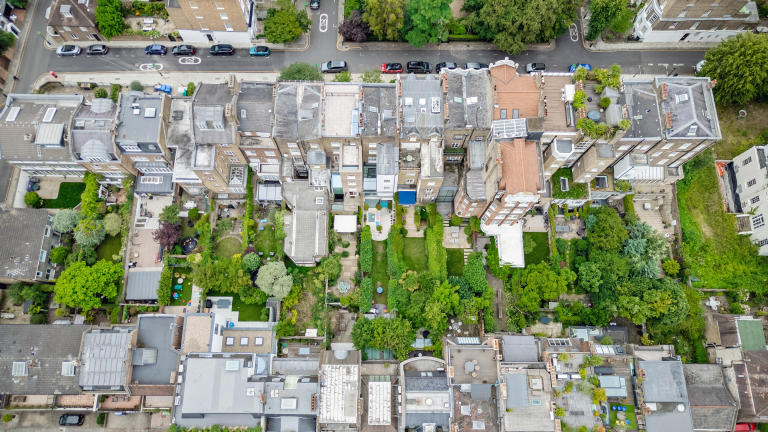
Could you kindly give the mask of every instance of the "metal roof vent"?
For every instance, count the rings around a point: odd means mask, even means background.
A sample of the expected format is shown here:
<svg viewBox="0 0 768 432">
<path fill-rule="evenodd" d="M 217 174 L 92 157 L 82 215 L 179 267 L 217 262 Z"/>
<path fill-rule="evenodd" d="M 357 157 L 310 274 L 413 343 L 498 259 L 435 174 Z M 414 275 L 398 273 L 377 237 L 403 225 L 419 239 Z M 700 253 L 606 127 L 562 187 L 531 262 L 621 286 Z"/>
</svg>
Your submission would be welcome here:
<svg viewBox="0 0 768 432">
<path fill-rule="evenodd" d="M 680 412 L 684 412 L 685 411 L 685 407 L 684 404 L 678 404 L 677 406 L 677 410 Z"/>
<path fill-rule="evenodd" d="M 408 106 L 412 106 L 413 104 L 413 98 L 405 98 L 405 105 Z M 8 121 L 13 121 L 11 120 L 10 120 Z"/>
<path fill-rule="evenodd" d="M 247 110 L 246 109 L 242 109 L 241 108 L 240 113 L 241 118 L 246 118 L 247 112 Z"/>
<path fill-rule="evenodd" d="M 322 197 L 317 197 L 315 198 L 315 202 L 318 206 L 319 205 L 323 204 L 324 200 L 324 198 Z"/>
</svg>

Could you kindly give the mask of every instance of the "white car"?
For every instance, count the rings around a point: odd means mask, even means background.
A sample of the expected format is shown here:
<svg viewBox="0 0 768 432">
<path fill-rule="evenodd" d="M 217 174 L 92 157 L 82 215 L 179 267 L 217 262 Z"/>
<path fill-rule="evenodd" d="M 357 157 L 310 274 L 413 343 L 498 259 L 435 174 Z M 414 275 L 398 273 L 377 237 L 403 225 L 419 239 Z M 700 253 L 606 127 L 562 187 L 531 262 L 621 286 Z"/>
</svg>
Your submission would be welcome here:
<svg viewBox="0 0 768 432">
<path fill-rule="evenodd" d="M 696 64 L 695 69 L 696 73 L 700 73 L 702 68 L 706 64 L 706 60 L 702 60 Z"/>
<path fill-rule="evenodd" d="M 81 53 L 81 49 L 79 46 L 69 45 L 64 45 L 57 48 L 56 52 L 58 56 L 76 56 Z"/>
</svg>

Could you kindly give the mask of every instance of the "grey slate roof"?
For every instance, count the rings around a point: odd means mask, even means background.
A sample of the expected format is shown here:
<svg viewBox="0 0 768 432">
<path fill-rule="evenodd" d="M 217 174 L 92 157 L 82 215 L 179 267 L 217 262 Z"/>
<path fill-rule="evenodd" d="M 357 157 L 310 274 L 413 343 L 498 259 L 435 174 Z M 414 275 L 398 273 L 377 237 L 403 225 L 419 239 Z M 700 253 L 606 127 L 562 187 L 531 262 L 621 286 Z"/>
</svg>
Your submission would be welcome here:
<svg viewBox="0 0 768 432">
<path fill-rule="evenodd" d="M 447 122 L 444 127 L 451 128 L 463 128 L 469 126 L 476 128 L 491 128 L 491 113 L 488 108 L 489 92 L 492 91 L 488 74 L 488 70 L 472 70 L 454 69 L 445 71 L 445 75 L 448 81 L 448 89 L 445 102 L 449 105 Z"/>
<path fill-rule="evenodd" d="M 465 184 L 467 195 L 473 200 L 483 201 L 487 199 L 486 194 L 486 186 L 483 178 L 485 153 L 485 144 L 482 142 L 473 141 L 469 143 L 469 169 L 466 175 Z"/>
<path fill-rule="evenodd" d="M 193 134 L 191 127 L 192 121 L 192 101 L 188 98 L 172 98 L 171 105 L 171 123 L 168 130 L 167 146 L 176 149 L 176 153 L 173 168 L 173 182 L 182 183 L 188 181 L 191 183 L 201 183 L 199 177 L 191 170 L 194 164 L 195 150 L 195 144 Z"/>
<path fill-rule="evenodd" d="M 430 392 L 439 391 L 448 391 L 449 389 L 447 376 L 445 372 L 435 371 L 427 372 L 405 371 L 405 391 L 426 391 Z M 431 376 L 426 376 L 421 374 L 431 374 Z"/>
<path fill-rule="evenodd" d="M 313 82 L 279 82 L 277 94 L 275 101 L 275 123 L 273 129 L 273 137 L 296 141 L 318 139 L 321 135 L 321 100 L 322 84 Z"/>
<path fill-rule="evenodd" d="M 631 127 L 627 131 L 624 138 L 647 138 L 662 137 L 661 123 L 656 94 L 651 82 L 633 82 L 625 80 L 625 90 L 621 95 L 619 101 L 619 105 L 626 105 L 628 110 L 628 118 L 631 123 Z"/>
<path fill-rule="evenodd" d="M 172 315 L 161 315 L 157 316 L 139 315 L 137 324 L 138 334 L 136 344 L 147 349 L 155 349 L 157 353 L 156 363 L 133 367 L 130 379 L 132 383 L 138 381 L 138 385 L 167 385 L 171 382 L 171 378 L 176 369 L 179 353 L 170 348 L 172 343 L 175 333 L 181 330 L 174 326 L 176 317 Z"/>
<path fill-rule="evenodd" d="M 396 175 L 398 172 L 398 153 L 394 143 L 377 143 L 377 154 L 376 171 L 377 175 Z"/>
<path fill-rule="evenodd" d="M 271 135 L 274 104 L 274 100 L 273 93 L 275 84 L 251 82 L 240 82 L 240 92 L 237 99 L 237 114 L 239 122 L 238 131 L 264 133 Z"/>
<path fill-rule="evenodd" d="M 70 395 L 79 393 L 76 376 L 61 376 L 62 363 L 77 360 L 83 333 L 91 328 L 90 326 L 76 325 L 0 325 L 0 394 L 42 395 L 59 394 Z M 28 376 L 12 376 L 12 368 L 15 361 L 28 362 Z"/>
<path fill-rule="evenodd" d="M 666 86 L 667 98 L 661 102 L 661 116 L 671 115 L 672 128 L 665 131 L 668 138 L 720 138 L 719 126 L 712 90 L 705 88 L 710 81 L 707 77 L 655 77 L 657 87 Z"/>
<path fill-rule="evenodd" d="M 445 429 L 449 427 L 450 417 L 450 413 L 415 413 L 407 412 L 405 418 L 405 424 L 406 428 L 420 428 L 424 423 L 429 424 L 433 423 L 437 426 Z"/>
<path fill-rule="evenodd" d="M 13 168 L 8 162 L 4 160 L 0 160 L 0 201 L 5 201 L 9 191 L 9 187 L 11 176 L 13 172 Z M 15 191 L 11 192 L 15 194 Z"/>
<path fill-rule="evenodd" d="M 691 406 L 694 428 L 698 429 L 719 430 L 733 430 L 738 412 L 738 407 L 727 389 L 721 365 L 713 364 L 684 364 L 683 368 L 689 401 Z"/>
<path fill-rule="evenodd" d="M 225 110 L 226 104 L 234 102 L 234 97 L 226 84 L 202 84 L 195 92 L 193 101 L 194 125 L 194 136 L 196 144 L 231 144 L 235 142 L 234 134 L 235 130 L 234 124 L 230 124 L 225 117 Z"/>
<path fill-rule="evenodd" d="M 85 335 L 80 354 L 81 368 L 80 366 L 77 383 L 84 390 L 91 388 L 107 388 L 126 385 L 127 371 L 129 364 L 129 358 L 131 333 L 136 327 L 123 327 L 118 330 L 107 330 L 95 329 Z"/>
<path fill-rule="evenodd" d="M 120 101 L 120 110 L 118 114 L 118 119 L 117 134 L 115 138 L 115 143 L 140 144 L 156 144 L 158 142 L 160 122 L 162 121 L 161 107 L 164 95 L 149 95 L 134 91 L 131 91 L 121 96 Z M 155 109 L 154 117 L 145 117 L 147 114 L 147 109 L 154 109 Z M 133 106 L 139 106 L 138 114 L 135 114 Z"/>
<path fill-rule="evenodd" d="M 527 376 L 523 374 L 506 374 L 507 390 L 507 395 L 506 408 L 522 408 L 529 407 L 528 392 L 528 387 Z"/>
<path fill-rule="evenodd" d="M 400 137 L 405 138 L 415 135 L 421 138 L 427 138 L 431 135 L 436 134 L 441 135 L 443 128 L 442 111 L 443 113 L 442 93 L 439 81 L 436 80 L 434 75 L 426 75 L 423 79 L 419 79 L 413 74 L 409 74 L 401 79 L 402 93 L 400 101 L 403 111 L 403 116 Z"/>
<path fill-rule="evenodd" d="M 73 116 L 78 107 L 83 103 L 83 97 L 76 95 L 58 95 L 54 96 L 33 94 L 11 94 L 7 99 L 5 108 L 0 113 L 0 157 L 7 160 L 17 159 L 31 161 L 74 161 L 73 157 L 62 141 L 62 147 L 52 147 L 38 148 L 33 141 L 25 139 L 25 135 L 37 135 L 40 125 L 47 124 L 64 124 L 66 132 L 70 130 Z M 57 109 L 50 123 L 41 123 L 49 107 Z M 13 121 L 7 121 L 10 114 Z M 17 112 L 15 119 L 11 116 Z"/>
<path fill-rule="evenodd" d="M 0 274 L 7 278 L 18 279 L 34 280 L 38 269 L 40 253 L 46 239 L 44 235 L 46 226 L 48 222 L 48 211 L 43 209 L 10 208 L 4 211 L 0 209 L 0 236 L 3 240 L 3 247 L 0 247 Z"/>
<path fill-rule="evenodd" d="M 126 300 L 157 300 L 157 292 L 162 271 L 162 269 L 150 268 L 134 268 L 128 270 L 128 281 L 126 287 Z"/>
<path fill-rule="evenodd" d="M 361 130 L 361 135 L 368 137 L 376 136 L 387 137 L 394 137 L 397 133 L 397 95 L 396 84 L 362 84 L 363 94 L 363 126 Z"/>
<path fill-rule="evenodd" d="M 322 257 L 327 255 L 328 218 L 327 214 L 328 204 L 328 198 L 325 192 L 312 191 L 306 182 L 292 182 L 283 184 L 283 198 L 294 207 L 291 215 L 286 215 L 284 220 L 287 237 L 284 243 L 284 251 L 296 264 L 315 262 L 315 257 Z M 318 198 L 323 199 L 319 204 Z"/>
<path fill-rule="evenodd" d="M 533 336 L 502 336 L 503 348 L 503 362 L 537 362 L 539 361 L 537 345 Z"/>
<path fill-rule="evenodd" d="M 646 403 L 656 403 L 657 410 L 646 416 L 647 432 L 666 432 L 670 431 L 683 432 L 693 431 L 693 425 L 684 376 L 682 363 L 677 361 L 638 361 L 638 368 L 644 371 L 645 375 L 643 382 Z M 683 406 L 683 412 L 678 409 L 679 405 Z"/>
<path fill-rule="evenodd" d="M 135 190 L 138 193 L 152 193 L 165 194 L 173 192 L 173 185 L 172 183 L 173 173 L 154 173 L 146 175 L 150 177 L 162 177 L 162 183 L 143 183 L 139 180 Z"/>
<path fill-rule="evenodd" d="M 96 26 L 95 18 L 96 2 L 91 2 L 87 5 L 74 0 L 57 0 L 51 8 L 50 17 L 47 24 L 49 26 L 92 27 Z M 61 11 L 61 7 L 68 7 L 72 17 L 65 16 Z"/>
</svg>

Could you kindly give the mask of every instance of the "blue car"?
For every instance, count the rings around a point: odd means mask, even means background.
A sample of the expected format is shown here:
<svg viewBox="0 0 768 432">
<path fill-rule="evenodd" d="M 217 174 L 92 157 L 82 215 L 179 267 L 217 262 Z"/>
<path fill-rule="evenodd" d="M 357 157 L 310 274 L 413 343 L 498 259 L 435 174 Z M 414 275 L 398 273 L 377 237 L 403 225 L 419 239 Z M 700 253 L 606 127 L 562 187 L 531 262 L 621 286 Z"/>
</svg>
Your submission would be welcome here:
<svg viewBox="0 0 768 432">
<path fill-rule="evenodd" d="M 145 49 L 145 53 L 148 55 L 166 55 L 167 51 L 167 49 L 164 45 L 155 44 L 153 45 L 147 46 Z"/>
<path fill-rule="evenodd" d="M 569 72 L 573 73 L 580 67 L 582 67 L 586 69 L 587 71 L 591 71 L 593 69 L 592 68 L 590 64 L 572 64 L 569 68 Z"/>
<path fill-rule="evenodd" d="M 249 52 L 250 56 L 263 56 L 268 57 L 270 54 L 270 48 L 265 46 L 253 46 L 255 47 L 251 47 Z"/>
</svg>

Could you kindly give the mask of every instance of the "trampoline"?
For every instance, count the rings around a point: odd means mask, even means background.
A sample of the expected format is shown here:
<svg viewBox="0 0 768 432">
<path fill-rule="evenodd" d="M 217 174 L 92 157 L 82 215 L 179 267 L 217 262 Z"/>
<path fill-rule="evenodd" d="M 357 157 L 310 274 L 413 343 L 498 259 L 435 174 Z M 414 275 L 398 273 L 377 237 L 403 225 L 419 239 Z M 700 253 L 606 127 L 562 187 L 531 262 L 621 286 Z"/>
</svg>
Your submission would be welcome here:
<svg viewBox="0 0 768 432">
<path fill-rule="evenodd" d="M 180 245 L 183 253 L 186 255 L 190 254 L 196 247 L 198 243 L 197 239 L 193 237 L 186 237 L 181 240 Z"/>
</svg>

